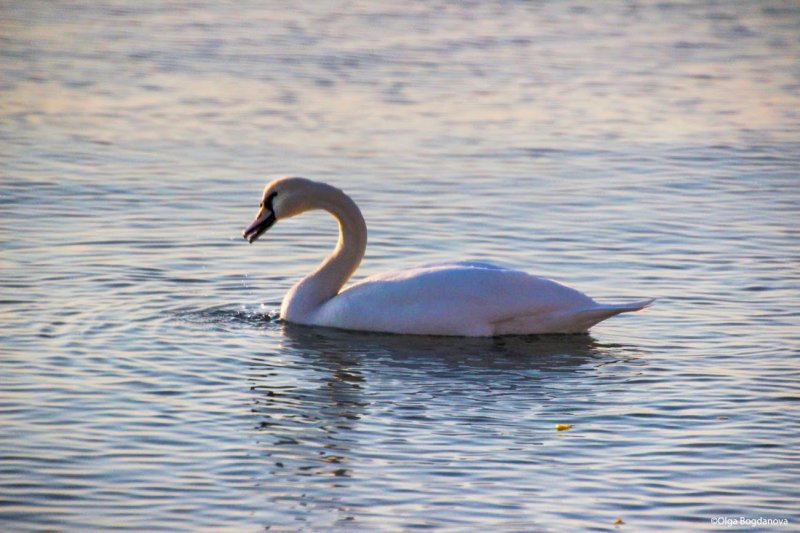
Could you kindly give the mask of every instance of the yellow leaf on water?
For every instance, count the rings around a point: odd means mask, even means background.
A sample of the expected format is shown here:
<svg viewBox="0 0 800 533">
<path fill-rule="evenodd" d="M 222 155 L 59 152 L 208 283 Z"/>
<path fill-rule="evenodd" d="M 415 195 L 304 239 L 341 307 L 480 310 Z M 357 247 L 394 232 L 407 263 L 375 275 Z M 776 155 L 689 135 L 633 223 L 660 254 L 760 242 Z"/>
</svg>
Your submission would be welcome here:
<svg viewBox="0 0 800 533">
<path fill-rule="evenodd" d="M 559 423 L 561 424 L 556 424 L 556 430 L 558 431 L 562 431 L 569 430 L 572 426 L 571 424 Z"/>
<path fill-rule="evenodd" d="M 614 524 L 615 525 L 620 525 L 624 524 L 624 521 L 620 518 L 619 517 L 615 519 Z"/>
</svg>

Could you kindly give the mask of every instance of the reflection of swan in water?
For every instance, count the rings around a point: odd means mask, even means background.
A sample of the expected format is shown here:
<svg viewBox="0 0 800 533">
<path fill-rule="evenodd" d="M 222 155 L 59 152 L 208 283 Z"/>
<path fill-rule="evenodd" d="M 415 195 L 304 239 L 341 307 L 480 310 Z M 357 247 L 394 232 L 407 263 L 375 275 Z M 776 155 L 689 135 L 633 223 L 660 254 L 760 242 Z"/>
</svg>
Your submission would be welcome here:
<svg viewBox="0 0 800 533">
<path fill-rule="evenodd" d="M 372 478 L 393 461 L 410 461 L 410 468 L 423 468 L 414 454 L 426 465 L 451 464 L 452 435 L 489 446 L 516 446 L 530 450 L 553 434 L 553 412 L 560 416 L 567 409 L 564 398 L 579 397 L 579 406 L 592 401 L 600 367 L 620 359 L 633 364 L 637 354 L 629 347 L 598 343 L 590 335 L 546 336 L 510 336 L 495 338 L 453 338 L 444 343 L 441 337 L 380 334 L 270 322 L 268 334 L 279 346 L 273 351 L 253 358 L 249 372 L 253 403 L 249 406 L 269 472 L 269 481 L 263 484 L 265 495 L 277 506 L 289 507 L 289 515 L 306 516 L 309 506 L 328 509 L 346 519 L 355 490 L 365 490 L 348 479 Z M 435 454 L 446 449 L 444 463 Z M 311 484 L 322 489 L 309 490 Z"/>
<path fill-rule="evenodd" d="M 364 382 L 390 380 L 403 382 L 409 391 L 418 386 L 440 386 L 444 389 L 463 387 L 463 396 L 469 397 L 474 387 L 485 390 L 500 389 L 519 380 L 520 391 L 525 390 L 534 398 L 543 393 L 538 384 L 541 379 L 551 380 L 545 387 L 561 387 L 565 381 L 577 379 L 586 384 L 595 378 L 597 368 L 622 361 L 628 366 L 639 366 L 642 354 L 638 347 L 599 342 L 590 335 L 543 335 L 488 337 L 464 337 L 444 340 L 438 336 L 408 336 L 368 332 L 357 332 L 331 328 L 311 327 L 284 322 L 280 326 L 285 349 L 300 353 L 313 367 L 346 359 L 350 368 L 357 368 Z"/>
<path fill-rule="evenodd" d="M 341 290 L 359 265 L 366 249 L 367 227 L 359 209 L 352 199 L 340 190 L 327 184 L 300 178 L 289 177 L 273 181 L 265 188 L 257 217 L 242 233 L 249 242 L 255 241 L 278 220 L 291 217 L 313 209 L 322 209 L 331 213 L 339 223 L 339 241 L 334 251 L 317 270 L 305 277 L 288 292 L 281 305 L 281 317 L 290 322 L 354 330 L 427 335 L 488 336 L 546 333 L 582 333 L 599 322 L 620 313 L 641 310 L 653 301 L 649 300 L 620 304 L 599 304 L 581 292 L 547 279 L 481 262 L 451 262 L 428 265 L 376 275 Z"/>
<path fill-rule="evenodd" d="M 620 346 L 601 344 L 589 335 L 541 335 L 490 337 L 464 337 L 443 342 L 441 337 L 420 335 L 408 336 L 381 333 L 348 331 L 334 328 L 316 328 L 284 322 L 281 327 L 288 348 L 297 349 L 308 355 L 326 357 L 330 354 L 348 354 L 350 358 L 363 357 L 372 360 L 379 358 L 391 366 L 405 366 L 414 367 L 427 360 L 433 365 L 446 366 L 457 362 L 468 376 L 477 368 L 505 368 L 572 371 L 594 358 L 601 358 L 605 355 L 615 355 Z"/>
<path fill-rule="evenodd" d="M 261 419 L 257 428 L 271 439 L 272 452 L 277 457 L 289 458 L 297 468 L 309 475 L 324 472 L 346 475 L 351 446 L 358 448 L 356 427 L 376 397 L 367 390 L 370 381 L 383 394 L 400 394 L 387 400 L 403 404 L 418 391 L 444 402 L 482 402 L 497 391 L 514 389 L 528 410 L 551 396 L 553 385 L 557 389 L 567 382 L 578 380 L 590 391 L 596 368 L 616 360 L 635 358 L 629 347 L 599 343 L 589 335 L 543 336 L 510 336 L 490 338 L 459 338 L 444 342 L 437 336 L 405 336 L 304 326 L 283 322 L 281 354 L 257 359 L 252 364 L 251 386 L 256 395 L 256 405 L 253 410 Z M 425 403 L 419 396 L 410 403 Z M 284 458 L 282 467 L 290 467 Z"/>
<path fill-rule="evenodd" d="M 600 344 L 588 335 L 548 336 L 512 336 L 489 338 L 460 338 L 445 342 L 437 336 L 405 336 L 303 326 L 284 322 L 281 326 L 283 344 L 281 352 L 294 355 L 274 362 L 271 357 L 260 358 L 252 363 L 251 388 L 257 393 L 253 410 L 260 418 L 257 429 L 270 438 L 270 454 L 275 457 L 281 469 L 293 467 L 301 475 L 326 473 L 347 476 L 350 448 L 359 444 L 351 438 L 361 417 L 368 411 L 372 399 L 364 390 L 370 376 L 383 380 L 402 381 L 403 395 L 420 388 L 433 395 L 448 394 L 448 400 L 456 401 L 477 388 L 485 393 L 496 387 L 499 391 L 513 384 L 530 402 L 543 397 L 544 393 L 538 383 L 537 374 L 542 373 L 551 376 L 593 372 L 586 364 L 595 359 L 599 365 L 614 357 L 620 347 Z M 306 379 L 280 380 L 283 374 L 295 377 L 299 372 Z"/>
</svg>

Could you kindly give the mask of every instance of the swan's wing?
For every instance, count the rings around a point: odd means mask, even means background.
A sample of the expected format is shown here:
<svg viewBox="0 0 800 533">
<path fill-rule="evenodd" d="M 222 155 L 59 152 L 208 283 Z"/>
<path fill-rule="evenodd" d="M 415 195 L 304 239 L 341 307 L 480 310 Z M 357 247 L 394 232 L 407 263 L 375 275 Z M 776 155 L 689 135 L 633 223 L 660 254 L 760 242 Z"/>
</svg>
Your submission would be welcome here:
<svg viewBox="0 0 800 533">
<path fill-rule="evenodd" d="M 451 263 L 446 266 L 438 265 L 393 272 L 371 277 L 350 287 L 322 306 L 314 322 L 318 324 L 353 329 L 394 332 L 463 335 L 494 335 L 494 324 L 512 319 L 518 316 L 538 316 L 543 318 L 550 315 L 590 308 L 596 303 L 580 292 L 555 282 L 519 271 L 497 268 L 484 268 Z"/>
</svg>

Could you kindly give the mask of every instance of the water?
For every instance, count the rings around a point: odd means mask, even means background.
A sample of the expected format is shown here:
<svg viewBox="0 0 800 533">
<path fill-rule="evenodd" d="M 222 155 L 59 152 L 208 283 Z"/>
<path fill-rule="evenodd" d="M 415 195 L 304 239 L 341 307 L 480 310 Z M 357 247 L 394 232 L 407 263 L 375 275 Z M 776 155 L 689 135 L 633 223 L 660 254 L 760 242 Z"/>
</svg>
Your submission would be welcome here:
<svg viewBox="0 0 800 533">
<path fill-rule="evenodd" d="M 800 8 L 793 2 L 606 2 L 354 3 L 170 2 L 31 2 L 0 3 L 0 157 L 0 290 L 0 521 L 3 530 L 331 530 L 604 530 L 669 531 L 728 529 L 713 518 L 787 519 L 792 530 L 800 523 L 799 351 L 800 343 Z M 330 251 L 337 228 L 324 213 L 282 222 L 251 247 L 240 236 L 269 177 L 289 173 L 329 181 L 347 190 L 364 209 L 371 240 L 359 276 L 441 259 L 486 259 L 557 279 L 599 298 L 659 297 L 646 313 L 615 317 L 584 336 L 478 339 L 411 338 L 294 327 L 269 319 L 287 289 Z"/>
</svg>

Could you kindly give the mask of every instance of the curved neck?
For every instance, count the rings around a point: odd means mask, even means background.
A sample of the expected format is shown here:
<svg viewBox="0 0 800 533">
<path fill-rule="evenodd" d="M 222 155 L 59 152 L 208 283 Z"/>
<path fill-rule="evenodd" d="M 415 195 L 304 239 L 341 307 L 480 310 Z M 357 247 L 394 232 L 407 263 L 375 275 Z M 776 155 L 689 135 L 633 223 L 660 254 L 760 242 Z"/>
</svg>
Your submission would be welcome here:
<svg viewBox="0 0 800 533">
<path fill-rule="evenodd" d="M 318 196 L 313 201 L 313 208 L 326 210 L 336 218 L 339 226 L 339 235 L 337 245 L 331 254 L 322 262 L 318 268 L 295 285 L 287 294 L 282 303 L 281 316 L 290 321 L 303 322 L 303 318 L 337 294 L 358 267 L 364 255 L 367 243 L 367 227 L 360 210 L 353 200 L 342 191 L 326 184 L 318 183 Z"/>
</svg>

